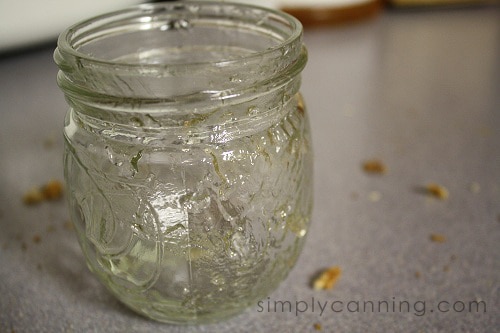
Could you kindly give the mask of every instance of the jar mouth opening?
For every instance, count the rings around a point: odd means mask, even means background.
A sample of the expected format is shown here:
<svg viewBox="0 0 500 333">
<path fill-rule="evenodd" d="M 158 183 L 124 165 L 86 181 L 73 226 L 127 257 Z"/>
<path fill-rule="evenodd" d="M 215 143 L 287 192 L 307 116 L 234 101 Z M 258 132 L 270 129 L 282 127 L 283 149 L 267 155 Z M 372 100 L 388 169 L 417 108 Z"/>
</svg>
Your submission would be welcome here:
<svg viewBox="0 0 500 333">
<path fill-rule="evenodd" d="M 144 75 L 149 70 L 153 72 L 167 68 L 172 71 L 188 66 L 192 69 L 199 67 L 230 67 L 249 62 L 275 58 L 286 55 L 293 47 L 301 44 L 302 24 L 291 15 L 268 8 L 239 3 L 208 1 L 183 1 L 145 4 L 105 14 L 77 23 L 67 29 L 59 36 L 55 62 L 64 70 L 64 60 L 68 61 L 67 57 L 76 59 L 77 63 L 83 62 L 98 67 L 129 68 L 140 68 Z M 206 42 L 200 44 L 200 39 L 206 38 Z M 245 46 L 245 38 L 251 42 Z M 61 60 L 57 61 L 57 52 Z"/>
</svg>

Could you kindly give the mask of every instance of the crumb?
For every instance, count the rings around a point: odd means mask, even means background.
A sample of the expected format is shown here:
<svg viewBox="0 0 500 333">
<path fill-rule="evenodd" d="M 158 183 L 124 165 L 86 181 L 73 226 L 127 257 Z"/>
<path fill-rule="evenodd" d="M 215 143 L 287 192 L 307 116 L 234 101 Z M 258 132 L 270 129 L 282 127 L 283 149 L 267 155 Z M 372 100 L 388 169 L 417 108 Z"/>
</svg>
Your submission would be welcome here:
<svg viewBox="0 0 500 333">
<path fill-rule="evenodd" d="M 341 271 L 340 267 L 336 266 L 329 268 L 325 270 L 314 280 L 313 284 L 313 288 L 316 290 L 329 290 L 333 288 L 333 287 L 340 277 L 341 273 Z"/>
<path fill-rule="evenodd" d="M 304 114 L 305 108 L 304 100 L 300 94 L 298 94 L 296 95 L 297 105 L 297 109 L 300 114 Z"/>
<path fill-rule="evenodd" d="M 491 128 L 490 128 L 486 126 L 479 128 L 479 134 L 483 137 L 487 137 L 491 136 L 492 132 Z"/>
<path fill-rule="evenodd" d="M 431 234 L 430 236 L 430 240 L 433 242 L 442 243 L 446 242 L 446 237 L 444 235 L 438 234 Z"/>
<path fill-rule="evenodd" d="M 474 182 L 470 184 L 470 188 L 469 188 L 471 192 L 475 194 L 479 193 L 481 188 L 480 187 L 479 183 L 475 182 Z"/>
<path fill-rule="evenodd" d="M 63 225 L 65 229 L 69 230 L 73 230 L 74 228 L 74 226 L 72 222 L 70 221 L 65 221 Z"/>
<path fill-rule="evenodd" d="M 372 202 L 376 202 L 380 201 L 380 200 L 382 196 L 380 192 L 376 191 L 371 191 L 368 195 L 368 199 Z"/>
<path fill-rule="evenodd" d="M 455 261 L 456 260 L 456 256 L 452 254 L 450 257 L 450 261 Z"/>
<path fill-rule="evenodd" d="M 363 163 L 363 169 L 366 173 L 373 174 L 385 174 L 386 172 L 386 167 L 383 162 L 377 159 L 371 159 L 373 160 L 368 160 Z"/>
<path fill-rule="evenodd" d="M 45 200 L 56 200 L 61 198 L 63 191 L 63 187 L 61 182 L 57 180 L 53 180 L 40 187 L 35 187 L 26 192 L 23 197 L 23 202 L 27 205 L 32 205 L 37 204 Z"/>
<path fill-rule="evenodd" d="M 39 203 L 43 201 L 44 199 L 44 195 L 40 189 L 38 188 L 32 188 L 24 194 L 23 198 L 23 202 L 27 205 L 34 205 Z"/>
<path fill-rule="evenodd" d="M 321 331 L 322 329 L 322 325 L 318 323 L 315 323 L 313 326 L 316 331 Z"/>
<path fill-rule="evenodd" d="M 415 277 L 418 279 L 422 277 L 420 276 L 422 275 L 420 271 L 416 271 L 415 273 Z"/>
<path fill-rule="evenodd" d="M 55 144 L 55 138 L 51 136 L 52 137 L 48 137 L 44 139 L 43 144 L 46 149 L 48 149 L 52 148 Z"/>
<path fill-rule="evenodd" d="M 37 244 L 41 242 L 41 238 L 40 235 L 36 235 L 34 236 L 33 237 L 33 243 Z"/>
<path fill-rule="evenodd" d="M 426 186 L 427 193 L 433 196 L 442 200 L 445 200 L 449 197 L 449 193 L 447 189 L 443 186 L 433 183 L 430 184 Z"/>
<path fill-rule="evenodd" d="M 448 265 L 444 265 L 443 268 L 444 273 L 445 272 L 449 272 L 450 270 L 450 266 Z"/>
<path fill-rule="evenodd" d="M 48 200 L 53 200 L 60 199 L 62 196 L 63 191 L 63 187 L 61 182 L 57 180 L 52 180 L 45 184 L 42 188 L 43 194 L 45 199 Z"/>
</svg>

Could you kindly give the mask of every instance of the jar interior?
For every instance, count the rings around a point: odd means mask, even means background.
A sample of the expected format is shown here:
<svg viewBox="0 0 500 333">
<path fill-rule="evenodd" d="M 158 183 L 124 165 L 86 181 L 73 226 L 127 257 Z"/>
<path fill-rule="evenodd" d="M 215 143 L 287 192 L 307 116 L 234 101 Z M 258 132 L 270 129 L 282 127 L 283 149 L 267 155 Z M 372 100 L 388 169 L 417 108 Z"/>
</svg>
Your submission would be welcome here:
<svg viewBox="0 0 500 333">
<path fill-rule="evenodd" d="M 182 4 L 170 3 L 151 5 L 143 5 L 116 15 L 102 16 L 99 20 L 89 21 L 75 28 L 69 38 L 70 45 L 77 52 L 99 61 L 132 64 L 157 64 L 164 65 L 221 62 L 243 58 L 278 48 L 297 30 L 293 22 L 280 13 L 262 9 L 257 7 L 214 3 L 194 3 L 187 2 Z"/>
<path fill-rule="evenodd" d="M 246 103 L 258 97 L 289 85 L 298 85 L 299 76 L 307 60 L 307 53 L 302 44 L 302 28 L 299 21 L 285 13 L 255 6 L 222 2 L 198 1 L 183 1 L 139 5 L 122 11 L 107 14 L 76 24 L 61 34 L 54 57 L 60 69 L 58 83 L 73 107 L 84 113 L 117 122 L 118 108 L 127 113 L 145 109 L 156 114 L 184 114 L 194 111 L 207 114 L 222 106 Z"/>
</svg>

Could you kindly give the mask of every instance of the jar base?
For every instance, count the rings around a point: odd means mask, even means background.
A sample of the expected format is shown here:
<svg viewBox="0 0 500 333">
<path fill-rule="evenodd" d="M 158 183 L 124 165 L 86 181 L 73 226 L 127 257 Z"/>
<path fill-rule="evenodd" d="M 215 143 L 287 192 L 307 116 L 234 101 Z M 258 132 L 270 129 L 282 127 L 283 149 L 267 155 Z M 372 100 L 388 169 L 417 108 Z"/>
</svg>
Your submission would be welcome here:
<svg viewBox="0 0 500 333">
<path fill-rule="evenodd" d="M 192 325 L 211 324 L 224 321 L 239 315 L 250 307 L 248 304 L 238 307 L 226 310 L 214 312 L 201 312 L 189 311 L 179 312 L 179 307 L 175 304 L 148 303 L 143 305 L 132 302 L 112 290 L 109 291 L 127 308 L 137 314 L 151 320 L 166 324 L 181 325 Z"/>
</svg>

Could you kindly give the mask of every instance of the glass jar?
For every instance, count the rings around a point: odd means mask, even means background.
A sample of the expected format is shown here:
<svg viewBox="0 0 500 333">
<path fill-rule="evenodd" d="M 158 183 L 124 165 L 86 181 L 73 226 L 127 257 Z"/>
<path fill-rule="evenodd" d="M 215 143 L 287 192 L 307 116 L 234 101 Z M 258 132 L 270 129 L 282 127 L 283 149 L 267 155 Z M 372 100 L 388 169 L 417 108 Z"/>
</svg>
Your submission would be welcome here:
<svg viewBox="0 0 500 333">
<path fill-rule="evenodd" d="M 156 320 L 173 323 L 197 323 L 210 322 L 236 314 L 269 294 L 288 274 L 303 247 L 312 209 L 312 150 L 307 115 L 300 93 L 300 74 L 306 63 L 307 54 L 302 42 L 302 28 L 297 20 L 285 13 L 243 4 L 186 1 L 143 5 L 97 17 L 75 25 L 61 34 L 54 57 L 59 67 L 58 82 L 70 107 L 65 120 L 65 175 L 68 191 L 70 214 L 89 268 L 114 295 L 133 310 Z"/>
</svg>

